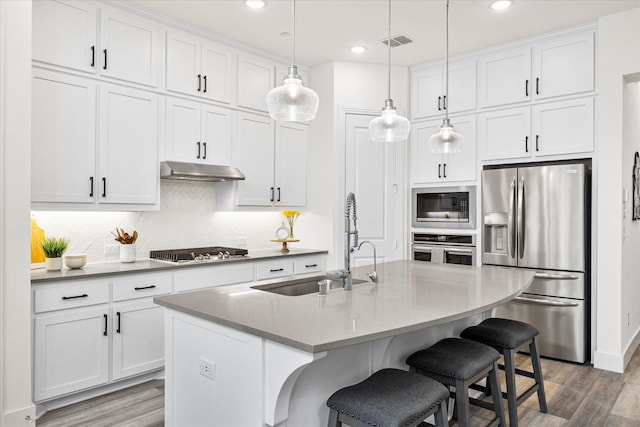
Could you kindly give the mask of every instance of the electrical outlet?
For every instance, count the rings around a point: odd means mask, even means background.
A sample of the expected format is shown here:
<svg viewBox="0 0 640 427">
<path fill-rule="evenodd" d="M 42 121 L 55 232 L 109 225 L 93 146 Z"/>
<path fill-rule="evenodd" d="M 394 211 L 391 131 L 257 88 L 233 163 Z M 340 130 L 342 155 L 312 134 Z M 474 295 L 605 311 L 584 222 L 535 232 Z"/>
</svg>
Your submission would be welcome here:
<svg viewBox="0 0 640 427">
<path fill-rule="evenodd" d="M 105 245 L 104 248 L 104 255 L 119 255 L 119 253 L 120 245 Z"/>
<path fill-rule="evenodd" d="M 215 362 L 212 362 L 202 358 L 200 360 L 200 375 L 201 375 L 215 381 L 216 371 L 216 366 Z"/>
</svg>

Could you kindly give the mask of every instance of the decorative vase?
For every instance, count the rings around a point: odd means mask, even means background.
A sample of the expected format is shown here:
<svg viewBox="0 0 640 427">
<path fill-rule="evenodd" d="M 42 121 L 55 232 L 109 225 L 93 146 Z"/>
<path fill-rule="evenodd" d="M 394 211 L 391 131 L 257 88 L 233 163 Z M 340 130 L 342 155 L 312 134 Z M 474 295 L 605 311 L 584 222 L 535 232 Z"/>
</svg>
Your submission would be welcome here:
<svg viewBox="0 0 640 427">
<path fill-rule="evenodd" d="M 288 227 L 282 222 L 281 226 L 278 227 L 275 232 L 276 236 L 277 239 L 281 239 L 282 240 L 287 239 L 290 233 Z"/>
<path fill-rule="evenodd" d="M 62 257 L 57 257 L 51 258 L 45 257 L 45 266 L 47 271 L 60 271 L 62 268 Z"/>
<path fill-rule="evenodd" d="M 135 262 L 136 258 L 136 244 L 121 244 L 119 254 L 120 258 L 120 262 L 125 263 L 131 263 Z"/>
<path fill-rule="evenodd" d="M 293 225 L 291 222 L 289 230 L 289 237 L 287 238 L 291 239 L 295 239 L 293 232 Z"/>
</svg>

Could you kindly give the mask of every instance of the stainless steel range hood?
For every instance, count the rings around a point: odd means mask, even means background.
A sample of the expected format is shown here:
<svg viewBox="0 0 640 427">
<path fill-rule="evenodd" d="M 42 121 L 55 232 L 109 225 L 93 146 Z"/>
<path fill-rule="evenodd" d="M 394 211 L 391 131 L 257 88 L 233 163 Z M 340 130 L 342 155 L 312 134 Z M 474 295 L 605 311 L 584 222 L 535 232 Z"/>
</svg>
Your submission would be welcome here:
<svg viewBox="0 0 640 427">
<path fill-rule="evenodd" d="M 223 181 L 244 180 L 245 176 L 237 169 L 231 166 L 213 165 L 172 161 L 165 161 L 160 163 L 160 177 L 164 179 L 202 181 L 218 182 Z"/>
</svg>

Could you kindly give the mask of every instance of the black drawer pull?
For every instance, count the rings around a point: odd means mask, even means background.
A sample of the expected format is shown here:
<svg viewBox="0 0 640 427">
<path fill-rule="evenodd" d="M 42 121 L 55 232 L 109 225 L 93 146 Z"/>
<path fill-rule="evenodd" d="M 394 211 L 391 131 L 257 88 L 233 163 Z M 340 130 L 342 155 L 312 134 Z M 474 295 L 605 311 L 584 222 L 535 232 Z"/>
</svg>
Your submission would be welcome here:
<svg viewBox="0 0 640 427">
<path fill-rule="evenodd" d="M 525 82 L 525 96 L 528 97 L 529 97 L 529 82 L 528 78 Z"/>
<path fill-rule="evenodd" d="M 443 108 L 445 111 L 448 107 L 447 106 L 447 97 L 445 94 L 443 97 Z"/>
<path fill-rule="evenodd" d="M 120 328 L 121 322 L 121 313 L 119 312 L 116 313 L 117 317 L 117 326 L 116 333 L 121 333 L 121 326 Z"/>
<path fill-rule="evenodd" d="M 83 295 L 67 296 L 63 296 L 62 299 L 65 300 L 69 300 L 73 299 L 82 298 L 88 297 L 88 294 L 81 294 Z"/>
<path fill-rule="evenodd" d="M 280 272 L 285 270 L 282 268 L 278 268 L 280 269 L 271 269 L 270 272 Z"/>
<path fill-rule="evenodd" d="M 104 62 L 103 69 L 106 70 L 107 70 L 107 49 L 105 49 L 103 50 L 104 56 Z"/>
<path fill-rule="evenodd" d="M 277 188 L 278 193 L 277 202 L 280 202 L 281 200 L 281 189 L 282 188 L 278 187 Z"/>
<path fill-rule="evenodd" d="M 539 78 L 536 78 L 536 94 L 539 95 Z"/>
<path fill-rule="evenodd" d="M 108 327 L 108 315 L 106 314 L 103 315 L 104 319 L 104 330 L 103 335 L 106 336 L 109 334 L 107 333 Z"/>
<path fill-rule="evenodd" d="M 204 82 L 204 86 L 203 93 L 206 93 L 207 91 L 207 77 L 205 74 L 203 77 Z"/>
<path fill-rule="evenodd" d="M 438 98 L 438 110 L 441 111 L 442 109 L 441 104 L 442 98 L 440 95 Z"/>
<path fill-rule="evenodd" d="M 205 142 L 202 143 L 203 147 L 203 151 L 204 153 L 202 158 L 205 159 L 207 158 L 207 143 Z"/>
<path fill-rule="evenodd" d="M 448 177 L 446 175 L 446 163 L 444 163 L 443 166 L 443 176 L 444 178 Z"/>
<path fill-rule="evenodd" d="M 316 264 L 307 264 L 306 263 L 305 268 L 310 268 L 319 266 Z"/>
<path fill-rule="evenodd" d="M 91 46 L 91 62 L 90 66 L 93 67 L 95 66 L 95 46 Z"/>
<path fill-rule="evenodd" d="M 528 145 L 528 141 L 529 137 L 527 136 L 525 136 L 525 152 L 529 153 Z"/>
<path fill-rule="evenodd" d="M 196 157 L 198 159 L 202 158 L 201 157 L 201 142 L 198 141 L 197 144 L 198 149 L 198 153 Z"/>
<path fill-rule="evenodd" d="M 536 135 L 536 152 L 540 151 L 539 150 L 539 135 Z"/>
<path fill-rule="evenodd" d="M 138 291 L 139 290 L 151 289 L 156 288 L 156 285 L 149 285 L 151 286 L 139 287 L 134 287 L 134 290 Z"/>
<path fill-rule="evenodd" d="M 102 177 L 103 188 L 102 197 L 105 198 L 106 196 L 106 177 Z"/>
<path fill-rule="evenodd" d="M 197 91 L 200 92 L 201 90 L 201 83 L 202 75 L 200 74 L 197 75 L 198 81 L 198 86 Z"/>
<path fill-rule="evenodd" d="M 274 200 L 274 187 L 270 187 L 271 196 L 270 197 L 270 201 L 273 202 Z"/>
<path fill-rule="evenodd" d="M 442 178 L 441 171 L 441 164 L 438 164 L 438 178 Z"/>
<path fill-rule="evenodd" d="M 93 197 L 94 183 L 94 176 L 90 177 L 90 192 L 89 196 L 92 197 Z"/>
</svg>

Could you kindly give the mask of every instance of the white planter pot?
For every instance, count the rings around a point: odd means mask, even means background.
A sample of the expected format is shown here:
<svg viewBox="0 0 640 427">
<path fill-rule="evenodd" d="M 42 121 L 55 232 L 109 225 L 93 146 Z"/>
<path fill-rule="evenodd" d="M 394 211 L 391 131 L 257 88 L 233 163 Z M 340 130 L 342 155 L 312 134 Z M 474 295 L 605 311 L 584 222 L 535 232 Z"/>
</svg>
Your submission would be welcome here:
<svg viewBox="0 0 640 427">
<path fill-rule="evenodd" d="M 47 271 L 60 271 L 62 268 L 62 257 L 57 257 L 55 258 L 45 258 L 45 266 Z"/>
<path fill-rule="evenodd" d="M 136 258 L 136 244 L 121 244 L 119 253 L 120 257 L 120 261 L 124 263 L 131 263 L 135 262 Z"/>
</svg>

